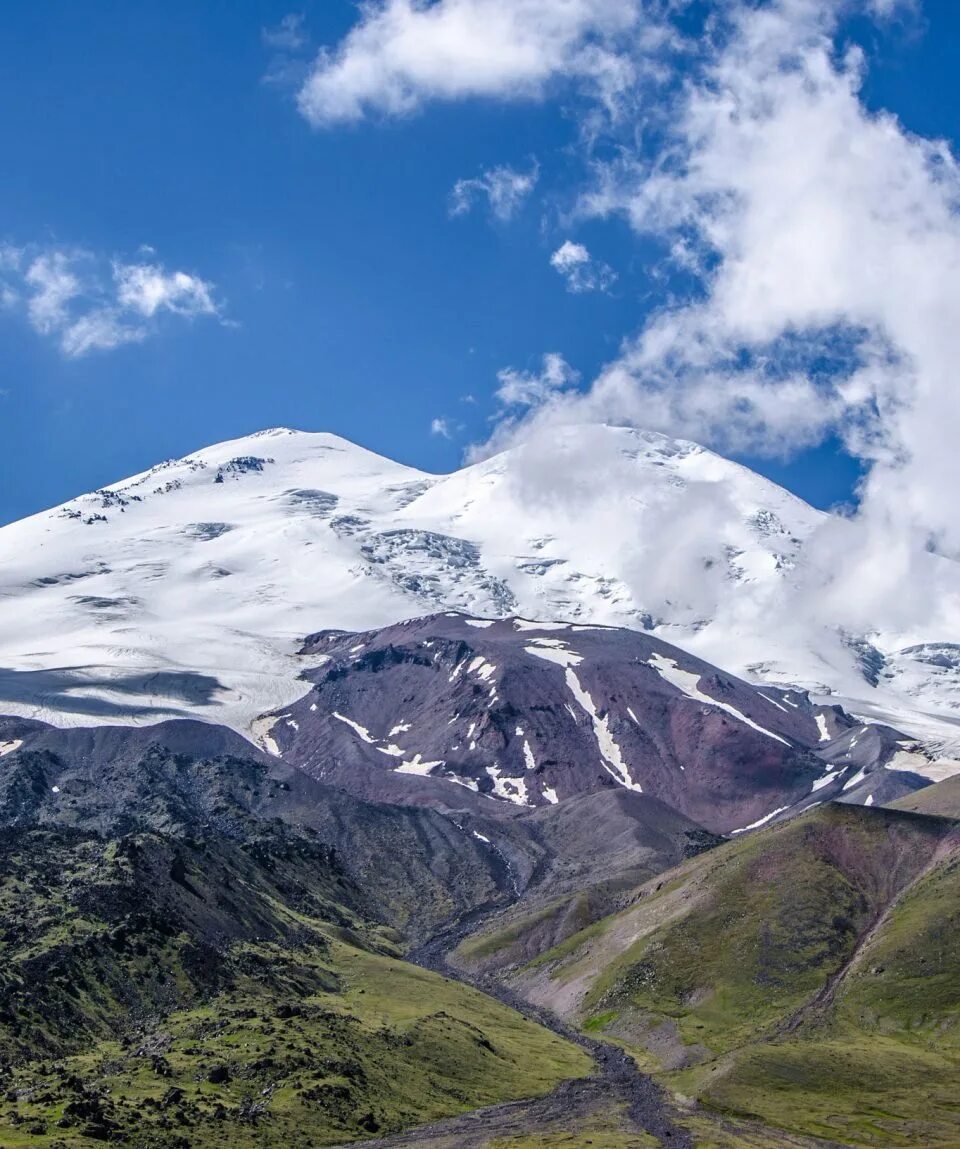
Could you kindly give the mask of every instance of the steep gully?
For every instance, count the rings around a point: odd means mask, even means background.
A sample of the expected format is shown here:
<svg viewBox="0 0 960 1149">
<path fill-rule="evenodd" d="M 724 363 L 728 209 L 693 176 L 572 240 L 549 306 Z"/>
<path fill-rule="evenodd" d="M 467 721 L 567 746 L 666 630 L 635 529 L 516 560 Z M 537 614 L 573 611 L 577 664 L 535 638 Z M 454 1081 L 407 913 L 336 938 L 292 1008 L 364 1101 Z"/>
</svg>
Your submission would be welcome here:
<svg viewBox="0 0 960 1149">
<path fill-rule="evenodd" d="M 500 907 L 482 906 L 408 953 L 408 960 L 442 975 L 470 985 L 585 1050 L 593 1059 L 597 1071 L 590 1077 L 566 1081 L 545 1097 L 491 1106 L 387 1138 L 363 1143 L 372 1147 L 430 1146 L 434 1149 L 482 1149 L 492 1138 L 526 1133 L 552 1125 L 576 1128 L 577 1121 L 586 1121 L 599 1112 L 621 1109 L 634 1132 L 645 1132 L 670 1149 L 695 1149 L 691 1134 L 673 1121 L 665 1095 L 649 1076 L 641 1074 L 632 1058 L 616 1046 L 589 1038 L 564 1023 L 558 1016 L 521 998 L 489 975 L 472 976 L 451 966 L 446 956 Z"/>
<path fill-rule="evenodd" d="M 485 1107 L 384 1138 L 361 1142 L 372 1149 L 399 1149 L 416 1145 L 424 1149 L 484 1149 L 494 1140 L 549 1129 L 573 1131 L 600 1115 L 619 1113 L 628 1133 L 652 1135 L 660 1146 L 672 1149 L 697 1149 L 694 1135 L 676 1122 L 676 1111 L 654 1079 L 640 1072 L 634 1060 L 617 1046 L 585 1036 L 548 1009 L 532 1004 L 488 974 L 471 974 L 450 964 L 447 957 L 467 938 L 504 909 L 504 902 L 494 899 L 467 913 L 408 952 L 406 960 L 479 990 L 583 1049 L 594 1060 L 594 1075 L 566 1081 L 546 1096 Z M 727 1134 L 775 1139 L 769 1143 L 797 1149 L 844 1149 L 838 1142 L 792 1135 L 782 1130 L 772 1130 L 746 1117 L 738 1120 L 698 1109 L 699 1114 Z M 500 887 L 515 899 L 522 893 L 509 860 L 494 846 L 501 866 Z M 856 950 L 861 953 L 870 930 Z M 533 870 L 536 876 L 543 864 L 542 859 Z"/>
</svg>

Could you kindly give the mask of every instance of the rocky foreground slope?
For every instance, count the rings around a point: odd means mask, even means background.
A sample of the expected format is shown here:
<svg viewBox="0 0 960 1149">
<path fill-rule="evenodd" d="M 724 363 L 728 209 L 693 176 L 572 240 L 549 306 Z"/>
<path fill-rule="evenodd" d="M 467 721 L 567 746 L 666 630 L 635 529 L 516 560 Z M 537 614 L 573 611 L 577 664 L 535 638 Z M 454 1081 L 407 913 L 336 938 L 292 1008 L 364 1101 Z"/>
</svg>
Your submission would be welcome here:
<svg viewBox="0 0 960 1149">
<path fill-rule="evenodd" d="M 131 730 L 74 731 L 20 730 L 24 745 L 4 758 L 0 813 L 0 1144 L 60 1147 L 110 1143 L 167 1149 L 328 1145 L 402 1128 L 485 1104 L 546 1093 L 565 1078 L 589 1074 L 592 1061 L 574 1046 L 488 997 L 402 961 L 402 939 L 432 928 L 460 907 L 498 896 L 498 875 L 455 825 L 430 811 L 395 811 L 367 806 L 305 780 L 301 789 L 257 759 L 229 753 L 232 731 L 203 758 L 185 751 L 197 724 L 137 742 Z"/>
<path fill-rule="evenodd" d="M 0 722 L 0 893 L 2 1144 L 52 1146 L 113 1143 L 180 1149 L 189 1146 L 336 1144 L 370 1138 L 494 1102 L 546 1093 L 561 1078 L 588 1075 L 592 1065 L 577 1048 L 482 995 L 406 963 L 405 952 L 441 967 L 447 955 L 484 988 L 526 1009 L 556 1011 L 575 1030 L 624 1044 L 662 1083 L 643 1086 L 645 1127 L 637 1125 L 608 1089 L 564 1087 L 545 1102 L 498 1113 L 490 1130 L 513 1131 L 508 1147 L 534 1144 L 541 1124 L 560 1145 L 587 1134 L 616 1149 L 646 1143 L 646 1126 L 707 1146 L 842 1145 L 953 1145 L 960 983 L 956 878 L 960 870 L 960 823 L 949 817 L 832 803 L 724 842 L 654 796 L 614 784 L 529 808 L 444 782 L 465 803 L 389 804 L 359 798 L 245 742 L 229 729 L 193 722 L 67 730 L 10 717 Z M 949 780 L 903 799 L 950 808 L 954 788 Z M 468 1125 L 454 1123 L 422 1143 L 449 1146 Z M 701 1099 L 693 1110 L 669 1099 L 676 1092 Z"/>
</svg>

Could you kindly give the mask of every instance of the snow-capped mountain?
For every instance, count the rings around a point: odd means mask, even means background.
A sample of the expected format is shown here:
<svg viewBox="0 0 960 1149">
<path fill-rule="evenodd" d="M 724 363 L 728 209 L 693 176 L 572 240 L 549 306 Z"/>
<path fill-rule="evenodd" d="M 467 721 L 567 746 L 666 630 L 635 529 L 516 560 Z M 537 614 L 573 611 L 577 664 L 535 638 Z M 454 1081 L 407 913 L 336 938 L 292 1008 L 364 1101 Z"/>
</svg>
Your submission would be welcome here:
<svg viewBox="0 0 960 1149">
<path fill-rule="evenodd" d="M 871 713 L 917 735 L 947 740 L 960 698 L 960 660 L 947 635 L 849 635 L 839 627 L 770 626 L 770 611 L 802 578 L 805 546 L 827 517 L 764 478 L 695 444 L 624 428 L 581 426 L 560 429 L 549 448 L 525 445 L 446 476 L 430 475 L 380 457 L 335 436 L 277 429 L 216 445 L 0 529 L 0 709 L 65 724 L 154 721 L 189 714 L 247 731 L 258 716 L 291 703 L 305 692 L 298 675 L 313 664 L 313 655 L 296 655 L 305 634 L 328 628 L 363 630 L 443 610 L 621 626 L 651 632 L 743 677 L 839 694 L 856 713 Z"/>
</svg>

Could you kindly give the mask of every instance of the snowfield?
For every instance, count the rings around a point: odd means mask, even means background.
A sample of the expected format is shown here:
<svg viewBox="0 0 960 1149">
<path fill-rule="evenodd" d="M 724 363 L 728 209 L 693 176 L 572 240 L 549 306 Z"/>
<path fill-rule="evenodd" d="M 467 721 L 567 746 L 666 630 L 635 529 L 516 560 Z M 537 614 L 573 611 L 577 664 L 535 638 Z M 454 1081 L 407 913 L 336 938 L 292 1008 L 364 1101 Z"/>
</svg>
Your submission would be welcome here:
<svg viewBox="0 0 960 1149">
<path fill-rule="evenodd" d="M 0 529 L 0 712 L 35 717 L 58 724 L 149 723 L 187 714 L 249 732 L 258 716 L 289 704 L 305 692 L 299 674 L 314 663 L 296 653 L 305 634 L 325 628 L 365 630 L 441 610 L 467 611 L 479 633 L 489 618 L 517 614 L 565 629 L 606 625 L 645 629 L 750 680 L 799 685 L 867 717 L 895 716 L 898 728 L 948 749 L 960 740 L 960 650 L 947 635 L 884 632 L 852 639 L 835 628 L 770 628 L 768 609 L 788 595 L 802 568 L 804 545 L 826 517 L 763 477 L 694 444 L 621 427 L 583 426 L 560 429 L 549 453 L 523 446 L 443 477 L 389 461 L 333 435 L 274 429 L 213 446 Z M 463 667 L 495 693 L 495 666 Z M 613 745 L 606 747 L 613 771 L 621 768 Z"/>
</svg>

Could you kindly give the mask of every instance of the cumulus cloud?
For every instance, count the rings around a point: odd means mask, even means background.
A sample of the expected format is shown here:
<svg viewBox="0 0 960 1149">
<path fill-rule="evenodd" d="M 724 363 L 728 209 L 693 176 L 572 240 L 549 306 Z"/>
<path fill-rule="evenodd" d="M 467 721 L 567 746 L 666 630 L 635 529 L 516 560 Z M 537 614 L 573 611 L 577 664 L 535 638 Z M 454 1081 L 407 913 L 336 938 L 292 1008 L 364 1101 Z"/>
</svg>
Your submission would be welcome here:
<svg viewBox="0 0 960 1149">
<path fill-rule="evenodd" d="M 165 312 L 187 319 L 221 315 L 212 284 L 184 271 L 168 271 L 160 264 L 144 262 L 106 261 L 88 250 L 64 248 L 41 249 L 30 245 L 22 248 L 6 247 L 0 251 L 0 296 L 7 311 L 21 309 L 27 321 L 36 333 L 55 339 L 66 358 L 77 358 L 97 350 L 104 351 L 144 340 L 156 331 L 158 317 Z"/>
<path fill-rule="evenodd" d="M 301 112 L 317 126 L 416 113 L 428 102 L 468 99 L 539 100 L 574 90 L 595 100 L 574 105 L 589 178 L 573 217 L 625 219 L 650 251 L 650 237 L 662 250 L 659 306 L 638 320 L 639 328 L 588 388 L 573 386 L 559 356 L 547 357 L 541 371 L 502 371 L 497 392 L 500 414 L 489 444 L 472 450 L 471 458 L 519 440 L 553 442 L 558 424 L 606 421 L 654 428 L 728 450 L 790 455 L 836 434 L 867 469 L 853 519 L 826 526 L 812 543 L 801 583 L 811 609 L 854 626 L 894 620 L 903 631 L 938 612 L 942 634 L 960 626 L 960 606 L 946 590 L 955 564 L 930 565 L 929 551 L 960 559 L 959 453 L 960 394 L 953 377 L 960 354 L 960 169 L 949 144 L 913 134 L 890 113 L 869 109 L 861 93 L 868 60 L 839 30 L 851 11 L 886 20 L 911 7 L 896 0 L 735 0 L 710 4 L 703 35 L 691 39 L 670 21 L 686 4 L 611 0 L 374 0 L 342 42 L 318 57 L 299 95 Z M 572 290 L 597 290 L 604 279 L 584 246 L 568 240 L 550 261 Z M 508 179 L 500 199 L 483 178 L 458 184 L 450 208 L 464 212 L 481 196 L 506 217 L 514 211 Z M 920 590 L 903 596 L 905 580 Z"/>
<path fill-rule="evenodd" d="M 472 97 L 503 99 L 540 99 L 555 79 L 586 81 L 608 99 L 628 84 L 633 66 L 620 38 L 637 26 L 640 0 L 376 0 L 363 6 L 361 19 L 338 46 L 321 52 L 299 94 L 299 110 L 316 126 L 359 121 L 369 114 L 392 116 L 410 114 L 430 100 L 452 101 Z"/>
<path fill-rule="evenodd" d="M 605 263 L 594 260 L 584 245 L 567 240 L 551 255 L 550 264 L 566 280 L 567 290 L 574 294 L 608 290 L 616 280 L 616 273 Z"/>
<path fill-rule="evenodd" d="M 669 142 L 671 165 L 634 158 L 605 170 L 603 183 L 585 203 L 596 214 L 624 213 L 637 230 L 668 238 L 703 275 L 704 296 L 695 303 L 667 309 L 656 316 L 598 381 L 598 393 L 620 407 L 652 397 L 665 422 L 724 446 L 771 449 L 805 445 L 828 431 L 840 430 L 855 451 L 877 461 L 896 455 L 902 417 L 931 379 L 918 372 L 919 358 L 939 344 L 942 382 L 943 340 L 951 342 L 945 306 L 915 293 L 941 291 L 958 273 L 957 166 L 946 144 L 910 136 L 891 115 L 868 113 L 858 96 L 865 62 L 857 49 L 837 61 L 832 35 L 834 6 L 809 0 L 784 0 L 765 7 L 735 6 L 723 48 L 685 93 L 676 115 L 677 132 Z M 846 348 L 841 369 L 815 376 L 808 364 L 831 353 L 835 343 Z M 805 354 L 808 363 L 786 372 L 784 364 Z"/>
<path fill-rule="evenodd" d="M 485 172 L 480 177 L 458 180 L 450 195 L 450 215 L 459 216 L 469 213 L 477 202 L 485 199 L 493 216 L 502 222 L 507 222 L 514 217 L 535 187 L 539 177 L 539 167 L 535 163 L 527 172 L 518 171 L 507 165 L 499 166 Z"/>
<path fill-rule="evenodd" d="M 430 430 L 433 435 L 448 439 L 452 438 L 452 433 L 449 421 L 444 417 L 436 417 L 431 420 Z"/>
<path fill-rule="evenodd" d="M 506 409 L 488 444 L 471 450 L 471 459 L 518 442 L 554 443 L 559 425 L 603 421 L 657 429 L 730 451 L 790 455 L 835 434 L 866 467 L 855 515 L 829 521 L 815 534 L 788 600 L 761 603 L 747 592 L 737 598 L 744 629 L 825 624 L 857 631 L 892 630 L 905 642 L 955 633 L 960 623 L 956 565 L 932 560 L 929 551 L 960 560 L 960 452 L 956 448 L 960 393 L 954 381 L 960 349 L 960 166 L 946 142 L 914 135 L 890 113 L 868 110 L 861 93 L 867 62 L 860 49 L 840 46 L 838 20 L 851 6 L 828 0 L 774 0 L 717 6 L 708 39 L 699 45 L 682 84 L 666 82 L 655 147 L 621 138 L 614 162 L 591 162 L 596 179 L 579 203 L 585 217 L 623 216 L 642 237 L 658 241 L 679 275 L 696 280 L 696 289 L 665 300 L 588 388 L 518 386 L 527 405 Z M 572 242 L 557 253 L 562 274 L 588 267 L 589 252 Z M 897 4 L 863 4 L 877 15 L 891 16 Z"/>
</svg>

